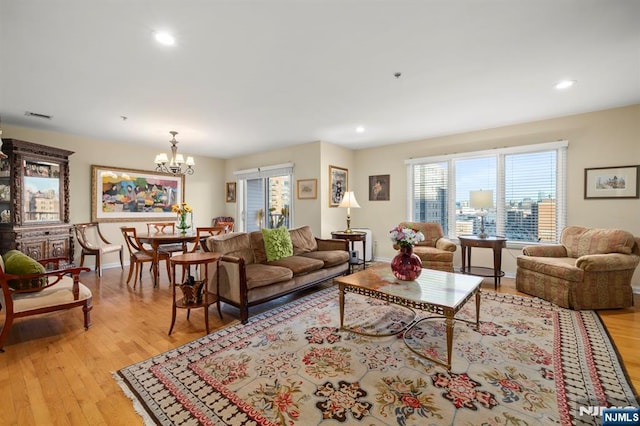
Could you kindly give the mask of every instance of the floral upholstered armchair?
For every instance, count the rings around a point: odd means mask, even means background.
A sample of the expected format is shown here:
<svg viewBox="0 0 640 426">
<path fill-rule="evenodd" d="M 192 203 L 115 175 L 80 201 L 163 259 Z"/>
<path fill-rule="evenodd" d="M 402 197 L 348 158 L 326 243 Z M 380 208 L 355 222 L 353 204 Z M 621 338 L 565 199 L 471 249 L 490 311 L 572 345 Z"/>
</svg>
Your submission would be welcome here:
<svg viewBox="0 0 640 426">
<path fill-rule="evenodd" d="M 517 290 L 546 300 L 563 307 L 577 310 L 586 309 L 601 309 L 624 308 L 633 306 L 633 294 L 631 284 L 632 277 L 640 261 L 640 238 L 635 238 L 630 232 L 614 229 L 600 229 L 571 226 L 563 229 L 560 240 L 561 244 L 528 246 L 523 248 L 523 254 L 517 257 L 516 286 Z"/>
<path fill-rule="evenodd" d="M 413 253 L 420 257 L 423 268 L 433 269 L 448 272 L 454 272 L 453 263 L 453 257 L 457 247 L 454 243 L 445 238 L 443 230 L 439 223 L 431 222 L 402 222 L 397 226 L 411 228 L 422 232 L 425 238 L 424 240 L 416 244 L 413 248 Z M 393 244 L 396 250 L 400 249 L 399 245 Z"/>
</svg>

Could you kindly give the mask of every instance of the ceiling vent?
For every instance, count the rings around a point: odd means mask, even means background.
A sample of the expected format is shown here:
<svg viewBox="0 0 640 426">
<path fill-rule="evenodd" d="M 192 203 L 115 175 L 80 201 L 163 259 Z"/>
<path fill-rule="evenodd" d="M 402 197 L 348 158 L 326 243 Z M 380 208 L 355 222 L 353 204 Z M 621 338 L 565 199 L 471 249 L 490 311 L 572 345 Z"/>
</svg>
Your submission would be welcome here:
<svg viewBox="0 0 640 426">
<path fill-rule="evenodd" d="M 26 116 L 35 118 L 51 120 L 53 118 L 51 117 L 53 116 L 44 114 L 31 112 L 30 111 L 26 111 L 25 114 Z"/>
</svg>

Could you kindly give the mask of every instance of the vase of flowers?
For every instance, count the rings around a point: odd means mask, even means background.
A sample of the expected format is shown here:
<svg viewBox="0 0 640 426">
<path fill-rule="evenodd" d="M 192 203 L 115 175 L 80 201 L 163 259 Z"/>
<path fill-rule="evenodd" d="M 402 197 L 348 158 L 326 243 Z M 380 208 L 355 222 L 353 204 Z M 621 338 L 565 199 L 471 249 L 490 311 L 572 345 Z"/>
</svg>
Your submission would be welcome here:
<svg viewBox="0 0 640 426">
<path fill-rule="evenodd" d="M 177 227 L 183 235 L 184 235 L 191 226 L 191 224 L 187 222 L 187 215 L 191 215 L 191 222 L 192 218 L 193 211 L 190 205 L 185 202 L 181 202 L 183 203 L 172 205 L 172 212 L 177 214 L 178 220 Z"/>
<path fill-rule="evenodd" d="M 395 277 L 400 280 L 406 281 L 410 281 L 414 280 L 420 276 L 422 269 L 422 262 L 420 258 L 412 252 L 415 244 L 424 240 L 424 235 L 420 231 L 407 227 L 396 226 L 390 232 L 392 241 L 400 247 L 400 251 L 392 260 L 391 265 L 391 269 Z"/>
</svg>

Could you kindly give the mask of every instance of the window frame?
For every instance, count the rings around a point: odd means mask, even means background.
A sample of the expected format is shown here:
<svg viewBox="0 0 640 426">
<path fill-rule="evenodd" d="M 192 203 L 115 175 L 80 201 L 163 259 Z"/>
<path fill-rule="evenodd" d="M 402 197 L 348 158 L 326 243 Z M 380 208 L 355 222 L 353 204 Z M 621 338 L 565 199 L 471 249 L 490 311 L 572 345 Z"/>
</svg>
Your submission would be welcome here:
<svg viewBox="0 0 640 426">
<path fill-rule="evenodd" d="M 505 205 L 505 157 L 514 154 L 526 154 L 540 152 L 556 151 L 556 240 L 558 240 L 562 229 L 566 226 L 567 208 L 567 196 L 566 185 L 568 140 L 561 140 L 556 142 L 552 142 L 501 148 L 452 154 L 415 158 L 405 160 L 407 179 L 407 220 L 412 221 L 415 213 L 414 186 L 414 166 L 437 163 L 447 163 L 447 229 L 443 229 L 448 239 L 457 242 L 456 229 L 456 161 L 489 157 L 496 157 L 496 233 L 496 235 L 504 235 L 506 222 Z M 527 245 L 538 244 L 534 241 L 514 240 L 507 240 L 507 248 L 521 248 Z"/>
<path fill-rule="evenodd" d="M 288 217 L 286 221 L 289 229 L 293 228 L 293 196 L 292 187 L 294 171 L 294 163 L 285 163 L 268 166 L 263 166 L 256 168 L 243 170 L 239 170 L 234 172 L 235 177 L 238 182 L 237 189 L 237 204 L 239 220 L 236 229 L 246 232 L 248 228 L 247 208 L 248 196 L 247 182 L 250 180 L 260 180 L 264 207 L 263 206 L 264 213 L 262 227 L 267 228 L 267 223 L 269 219 L 268 207 L 270 204 L 268 182 L 270 178 L 282 176 L 288 177 L 289 199 Z"/>
</svg>

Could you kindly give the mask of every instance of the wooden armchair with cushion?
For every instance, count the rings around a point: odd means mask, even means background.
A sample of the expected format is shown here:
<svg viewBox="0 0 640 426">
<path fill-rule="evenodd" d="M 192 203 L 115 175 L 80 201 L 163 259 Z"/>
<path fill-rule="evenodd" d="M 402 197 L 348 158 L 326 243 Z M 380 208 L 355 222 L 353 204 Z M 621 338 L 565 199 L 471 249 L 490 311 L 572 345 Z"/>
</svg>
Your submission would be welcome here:
<svg viewBox="0 0 640 426">
<path fill-rule="evenodd" d="M 433 269 L 448 272 L 454 272 L 453 263 L 453 256 L 457 248 L 456 244 L 445 238 L 443 230 L 439 223 L 429 222 L 401 222 L 398 226 L 407 227 L 423 232 L 425 240 L 415 245 L 413 249 L 414 253 L 421 258 L 423 268 Z M 394 244 L 394 249 L 399 250 L 399 246 Z"/>
<path fill-rule="evenodd" d="M 92 308 L 92 294 L 89 288 L 79 282 L 79 274 L 83 271 L 89 271 L 89 268 L 81 267 L 58 269 L 61 262 L 67 262 L 67 258 L 42 259 L 37 261 L 16 250 L 11 250 L 0 257 L 0 284 L 2 291 L 0 298 L 0 305 L 4 311 L 5 321 L 0 336 L 0 352 L 4 352 L 4 345 L 14 321 L 18 318 L 72 308 L 81 306 L 84 314 L 84 326 L 87 330 L 91 326 L 90 315 Z M 53 265 L 54 270 L 46 271 L 44 265 Z"/>
<path fill-rule="evenodd" d="M 527 246 L 523 248 L 523 254 L 517 257 L 516 288 L 517 290 L 546 300 L 560 306 L 577 310 L 588 309 L 608 309 L 629 307 L 633 305 L 633 294 L 631 284 L 632 277 L 640 261 L 640 240 L 627 231 L 612 229 L 600 229 L 569 226 L 564 229 L 561 234 L 560 244 Z"/>
<path fill-rule="evenodd" d="M 103 235 L 100 230 L 98 222 L 91 222 L 89 223 L 79 223 L 74 225 L 75 232 L 78 242 L 82 248 L 80 266 L 84 265 L 85 256 L 95 256 L 95 270 L 98 274 L 98 276 L 102 276 L 102 257 L 109 253 L 118 253 L 122 269 L 123 267 L 123 249 L 122 245 L 114 244 L 110 243 Z"/>
</svg>

